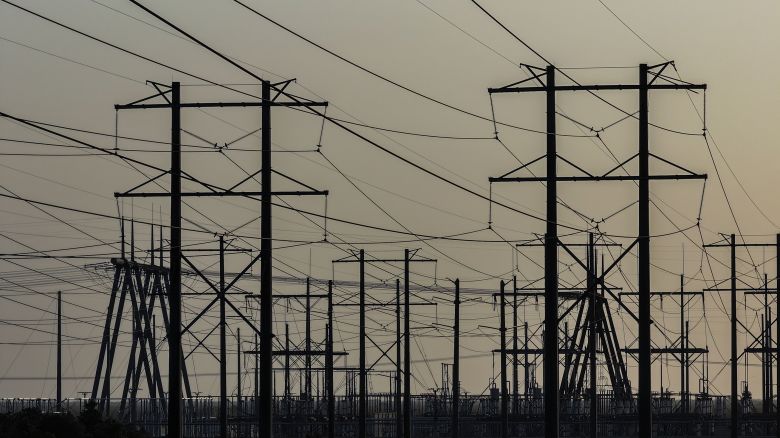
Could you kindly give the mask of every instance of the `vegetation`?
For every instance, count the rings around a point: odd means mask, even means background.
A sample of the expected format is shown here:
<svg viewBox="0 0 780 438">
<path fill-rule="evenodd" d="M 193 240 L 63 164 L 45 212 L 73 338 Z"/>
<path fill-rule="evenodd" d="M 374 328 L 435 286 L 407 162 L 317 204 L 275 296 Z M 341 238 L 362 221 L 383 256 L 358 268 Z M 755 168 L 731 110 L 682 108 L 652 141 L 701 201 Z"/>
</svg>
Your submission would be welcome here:
<svg viewBox="0 0 780 438">
<path fill-rule="evenodd" d="M 0 414 L 0 437 L 11 438 L 149 438 L 148 434 L 130 425 L 126 425 L 110 418 L 104 418 L 98 410 L 95 402 L 91 401 L 86 404 L 85 408 L 77 418 L 70 413 L 43 413 L 36 409 L 26 409 L 16 413 L 6 414 Z"/>
</svg>

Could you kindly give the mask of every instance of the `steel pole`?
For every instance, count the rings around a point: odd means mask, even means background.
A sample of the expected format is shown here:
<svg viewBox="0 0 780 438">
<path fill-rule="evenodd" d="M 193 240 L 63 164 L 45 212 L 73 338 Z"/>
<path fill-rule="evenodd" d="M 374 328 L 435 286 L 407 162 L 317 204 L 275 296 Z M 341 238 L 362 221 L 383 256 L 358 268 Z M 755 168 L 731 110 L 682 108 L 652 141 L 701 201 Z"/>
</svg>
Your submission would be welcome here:
<svg viewBox="0 0 780 438">
<path fill-rule="evenodd" d="M 328 402 L 328 438 L 334 438 L 335 434 L 335 405 L 334 386 L 333 363 L 333 283 L 331 279 L 328 282 L 328 326 L 326 330 L 327 341 L 326 348 L 326 387 Z"/>
<path fill-rule="evenodd" d="M 306 399 L 310 400 L 312 396 L 312 379 L 311 368 L 312 364 L 311 359 L 311 302 L 310 279 L 307 275 L 306 282 L 306 298 L 305 302 L 306 306 L 305 318 L 306 316 L 305 327 L 305 346 L 306 350 L 305 357 L 305 383 Z"/>
<path fill-rule="evenodd" d="M 681 371 L 680 375 L 681 383 L 681 410 L 683 413 L 687 413 L 687 386 L 686 381 L 687 371 L 687 366 L 686 362 L 687 358 L 687 352 L 685 352 L 686 345 L 685 314 L 684 276 L 682 273 L 680 276 L 680 345 L 683 350 L 680 357 Z"/>
<path fill-rule="evenodd" d="M 508 396 L 506 353 L 506 323 L 505 300 L 505 282 L 501 279 L 500 286 L 500 300 L 499 304 L 500 314 L 500 368 L 500 375 L 501 379 L 500 384 L 501 397 L 500 402 L 500 420 L 501 418 L 500 434 L 501 438 L 508 438 Z"/>
<path fill-rule="evenodd" d="M 225 298 L 225 272 L 224 249 L 224 236 L 220 236 L 219 243 L 220 252 L 219 257 L 220 293 L 219 300 L 220 336 L 220 407 L 219 412 L 220 434 L 221 438 L 227 438 L 228 434 L 227 421 L 227 358 L 226 345 Z"/>
<path fill-rule="evenodd" d="M 530 393 L 530 382 L 529 357 L 528 350 L 529 346 L 528 339 L 528 323 L 527 320 L 524 324 L 524 390 L 526 398 L 526 402 L 527 404 Z"/>
<path fill-rule="evenodd" d="M 639 438 L 651 438 L 652 434 L 651 355 L 650 306 L 650 243 L 649 204 L 649 150 L 648 77 L 648 68 L 646 64 L 641 64 L 639 70 L 639 150 L 638 154 L 639 166 L 638 245 L 638 299 L 639 305 L 638 350 L 638 363 L 639 385 L 638 395 L 639 433 Z"/>
<path fill-rule="evenodd" d="M 62 410 L 62 292 L 58 290 L 57 295 L 57 366 L 56 389 L 56 404 L 58 412 Z"/>
<path fill-rule="evenodd" d="M 598 430 L 598 406 L 596 356 L 597 351 L 596 347 L 597 337 L 597 320 L 596 277 L 597 268 L 596 263 L 596 256 L 594 246 L 594 238 L 593 233 L 589 233 L 588 258 L 588 271 L 587 286 L 590 297 L 591 314 L 590 316 L 588 348 L 589 352 L 590 384 L 590 438 L 596 438 Z"/>
<path fill-rule="evenodd" d="M 182 360 L 181 335 L 181 164 L 181 115 L 180 86 L 179 82 L 173 82 L 171 89 L 171 175 L 170 236 L 170 258 L 169 262 L 170 288 L 168 296 L 169 306 L 169 331 L 168 335 L 169 351 L 168 413 L 168 438 L 183 438 L 182 405 Z"/>
<path fill-rule="evenodd" d="M 241 364 L 242 360 L 241 355 L 241 345 L 240 328 L 236 328 L 236 341 L 237 345 L 236 360 L 236 376 L 237 374 L 236 388 L 237 404 L 236 417 L 243 418 L 244 413 L 242 407 L 242 371 Z M 240 437 L 243 433 L 244 426 L 242 422 L 238 423 L 239 435 Z"/>
<path fill-rule="evenodd" d="M 455 287 L 454 314 L 454 324 L 453 365 L 452 388 L 452 430 L 451 437 L 458 438 L 459 434 L 459 419 L 460 371 L 460 349 L 459 345 L 460 331 L 460 295 L 459 278 L 454 281 Z"/>
<path fill-rule="evenodd" d="M 513 344 L 512 363 L 512 410 L 513 414 L 517 414 L 518 400 L 519 386 L 518 363 L 517 357 L 518 345 L 518 324 L 517 281 L 516 276 L 513 276 L 513 297 L 512 301 L 513 309 L 513 339 L 512 346 Z"/>
<path fill-rule="evenodd" d="M 260 383 L 259 424 L 258 428 L 261 438 L 273 438 L 273 394 L 272 390 L 273 376 L 273 350 L 272 346 L 273 336 L 272 246 L 272 222 L 271 187 L 272 173 L 271 160 L 272 156 L 271 129 L 271 85 L 269 81 L 262 81 L 261 132 L 261 188 L 262 192 L 261 205 L 261 295 L 260 302 L 261 310 L 260 333 L 261 337 L 260 350 Z"/>
<path fill-rule="evenodd" d="M 366 433 L 367 400 L 366 395 L 367 387 L 366 364 L 366 346 L 365 342 L 366 332 L 365 307 L 365 257 L 364 250 L 361 249 L 359 254 L 360 260 L 360 280 L 359 302 L 360 306 L 359 317 L 359 409 L 359 438 L 366 438 Z"/>
<path fill-rule="evenodd" d="M 402 383 L 402 370 L 401 365 L 402 356 L 401 352 L 402 346 L 401 315 L 400 279 L 396 279 L 396 364 L 395 387 L 396 436 L 402 436 L 404 428 L 402 405 L 402 391 L 401 387 Z"/>
<path fill-rule="evenodd" d="M 731 274 L 731 356 L 730 360 L 731 382 L 731 437 L 736 438 L 739 433 L 739 418 L 738 381 L 738 368 L 737 335 L 737 309 L 736 262 L 736 248 L 735 235 L 731 233 L 730 238 Z"/>
<path fill-rule="evenodd" d="M 410 272 L 409 268 L 410 254 L 408 249 L 405 249 L 404 256 L 404 407 L 404 438 L 411 438 L 412 434 L 411 419 L 412 414 L 411 387 L 411 365 L 410 342 Z"/>
<path fill-rule="evenodd" d="M 290 344 L 289 329 L 289 325 L 287 322 L 285 325 L 285 345 L 284 378 L 284 396 L 285 402 L 288 407 L 288 412 L 289 414 L 290 398 L 291 391 L 290 382 Z"/>
<path fill-rule="evenodd" d="M 557 227 L 557 159 L 555 75 L 555 66 L 547 66 L 546 73 L 547 150 L 546 155 L 546 211 L 545 262 L 544 266 L 545 274 L 545 335 L 543 348 L 544 386 L 545 437 L 559 437 L 559 399 L 558 390 L 559 380 L 558 357 L 558 284 Z"/>
</svg>

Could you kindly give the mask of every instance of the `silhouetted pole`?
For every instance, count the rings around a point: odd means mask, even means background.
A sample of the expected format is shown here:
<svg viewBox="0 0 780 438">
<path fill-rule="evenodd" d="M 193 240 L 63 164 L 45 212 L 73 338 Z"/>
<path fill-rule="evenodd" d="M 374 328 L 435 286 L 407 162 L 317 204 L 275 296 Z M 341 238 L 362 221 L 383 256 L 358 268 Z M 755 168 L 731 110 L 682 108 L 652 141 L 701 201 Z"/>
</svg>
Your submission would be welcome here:
<svg viewBox="0 0 780 438">
<path fill-rule="evenodd" d="M 311 314 L 310 279 L 307 275 L 306 282 L 306 310 L 305 315 L 306 319 L 305 324 L 305 337 L 306 335 L 305 344 L 306 351 L 305 358 L 305 384 L 306 398 L 307 400 L 311 399 L 312 391 L 312 379 L 311 368 L 312 364 L 311 359 Z"/>
<path fill-rule="evenodd" d="M 181 331 L 181 147 L 180 86 L 179 82 L 173 82 L 171 89 L 171 177 L 170 192 L 171 196 L 170 215 L 170 254 L 169 259 L 170 289 L 168 294 L 169 308 L 169 331 L 168 335 L 169 349 L 168 414 L 168 438 L 182 438 L 183 434 L 182 425 L 182 366 Z"/>
<path fill-rule="evenodd" d="M 505 300 L 505 282 L 501 279 L 500 286 L 500 301 L 499 305 L 500 313 L 500 357 L 501 365 L 500 369 L 501 383 L 500 388 L 501 392 L 500 411 L 501 418 L 500 433 L 501 438 L 508 438 L 508 396 L 507 379 L 506 348 L 506 323 Z"/>
<path fill-rule="evenodd" d="M 690 391 L 690 380 L 689 357 L 687 351 L 685 354 L 685 361 L 684 365 L 685 371 L 685 413 L 688 413 L 689 409 Z M 689 321 L 685 321 L 685 347 L 686 351 L 690 347 L 689 336 Z"/>
<path fill-rule="evenodd" d="M 254 354 L 254 394 L 255 410 L 255 414 L 259 413 L 258 412 L 259 398 L 259 359 L 258 354 Z M 254 351 L 257 352 L 259 351 L 259 337 L 257 333 L 255 333 L 254 338 Z"/>
<path fill-rule="evenodd" d="M 284 381 L 284 398 L 287 405 L 289 414 L 290 398 L 291 391 L 290 384 L 290 346 L 289 329 L 289 325 L 287 322 L 285 325 L 285 358 Z"/>
<path fill-rule="evenodd" d="M 460 381 L 459 377 L 460 365 L 460 352 L 459 348 L 460 328 L 460 296 L 459 279 L 455 279 L 454 322 L 454 340 L 452 390 L 452 438 L 458 438 L 459 434 L 459 407 Z"/>
<path fill-rule="evenodd" d="M 518 363 L 517 357 L 518 345 L 518 314 L 517 291 L 517 281 L 516 276 L 513 276 L 513 322 L 513 341 L 512 364 L 512 377 L 513 381 L 512 390 L 512 412 L 517 415 L 518 400 L 519 386 Z"/>
<path fill-rule="evenodd" d="M 262 192 L 261 201 L 261 262 L 260 334 L 261 338 L 260 347 L 260 374 L 259 435 L 263 438 L 272 438 L 273 434 L 273 350 L 272 346 L 273 338 L 272 243 L 272 210 L 271 197 L 272 181 L 271 160 L 272 156 L 271 129 L 271 85 L 269 81 L 262 81 L 261 132 L 261 188 Z"/>
<path fill-rule="evenodd" d="M 236 357 L 237 377 L 237 387 L 236 391 L 237 397 L 237 416 L 243 416 L 242 403 L 242 387 L 241 354 L 241 347 L 240 328 L 237 328 L 236 331 L 237 353 Z"/>
<path fill-rule="evenodd" d="M 359 255 L 360 261 L 360 281 L 359 302 L 360 306 L 359 319 L 359 415 L 359 438 L 366 438 L 366 433 L 367 400 L 366 395 L 367 388 L 365 338 L 366 338 L 365 305 L 365 265 L 364 251 L 362 248 Z"/>
<path fill-rule="evenodd" d="M 161 223 L 159 226 L 159 256 L 158 261 L 161 268 L 164 266 L 164 258 L 163 237 L 163 232 L 162 217 L 161 219 Z"/>
<path fill-rule="evenodd" d="M 638 238 L 638 305 L 639 309 L 638 346 L 638 363 L 639 387 L 638 392 L 639 438 L 652 438 L 651 354 L 650 307 L 650 244 L 649 203 L 649 144 L 648 85 L 648 64 L 641 64 L 639 70 L 639 150 L 638 154 L 639 168 Z"/>
<path fill-rule="evenodd" d="M 680 274 L 680 334 L 681 332 L 680 345 L 682 350 L 681 357 L 681 409 L 683 413 L 688 413 L 688 399 L 689 389 L 688 378 L 689 378 L 687 362 L 688 355 L 687 351 L 687 325 L 685 321 L 685 305 L 684 282 L 684 274 Z"/>
<path fill-rule="evenodd" d="M 411 375 L 410 332 L 410 274 L 409 265 L 410 257 L 409 250 L 405 248 L 404 255 L 404 407 L 404 438 L 411 438 L 412 433 L 411 422 L 412 409 L 411 392 Z"/>
<path fill-rule="evenodd" d="M 772 373 L 774 362 L 774 357 L 771 350 L 774 341 L 771 330 L 772 318 L 772 311 L 768 304 L 767 307 L 766 328 L 768 349 L 767 354 L 767 414 L 771 414 L 772 402 L 774 395 L 774 379 Z"/>
<path fill-rule="evenodd" d="M 131 261 L 135 261 L 134 257 L 135 251 L 134 227 L 134 218 L 135 217 L 131 216 L 131 240 L 130 251 Z M 133 214 L 132 211 L 131 214 Z"/>
<path fill-rule="evenodd" d="M 120 222 L 121 244 L 121 256 L 122 260 L 125 260 L 126 251 L 125 250 L 125 220 L 123 215 L 121 215 L 120 218 Z M 122 208 L 122 214 L 123 212 L 124 205 Z"/>
<path fill-rule="evenodd" d="M 739 418 L 738 381 L 738 372 L 737 368 L 738 364 L 737 354 L 737 312 L 736 257 L 735 235 L 731 233 L 730 238 L 731 274 L 730 280 L 731 284 L 731 364 L 731 438 L 737 438 L 739 430 Z"/>
<path fill-rule="evenodd" d="M 597 436 L 598 429 L 598 406 L 596 356 L 597 351 L 596 347 L 597 337 L 597 312 L 596 283 L 595 279 L 597 270 L 596 261 L 596 254 L 594 248 L 594 244 L 593 233 L 589 233 L 588 258 L 588 272 L 587 285 L 590 296 L 591 315 L 589 331 L 590 379 L 590 437 L 593 438 Z"/>
<path fill-rule="evenodd" d="M 544 268 L 545 274 L 545 316 L 544 329 L 545 333 L 543 349 L 544 389 L 545 437 L 557 438 L 559 434 L 559 401 L 558 390 L 559 380 L 558 357 L 558 284 L 557 227 L 557 155 L 555 87 L 555 66 L 547 66 L 546 73 L 547 148 L 546 155 L 546 211 L 545 260 Z"/>
<path fill-rule="evenodd" d="M 221 438 L 227 438 L 228 434 L 227 425 L 227 360 L 226 343 L 225 300 L 225 272 L 224 249 L 224 236 L 220 236 L 219 244 L 220 249 L 219 262 L 220 288 L 220 301 L 219 306 L 220 328 L 220 408 L 219 412 L 220 434 Z"/>
<path fill-rule="evenodd" d="M 764 277 L 764 301 L 762 318 L 761 323 L 761 337 L 760 335 L 762 353 L 761 357 L 762 385 L 762 411 L 765 415 L 769 413 L 769 392 L 768 388 L 769 380 L 769 375 L 771 371 L 771 364 L 770 360 L 771 356 L 771 344 L 768 339 L 769 325 L 768 314 L 769 310 L 768 303 L 768 276 L 765 272 Z"/>
<path fill-rule="evenodd" d="M 396 436 L 400 437 L 403 433 L 403 420 L 402 403 L 401 399 L 402 395 L 401 391 L 402 379 L 401 375 L 402 373 L 401 362 L 402 358 L 401 351 L 402 345 L 401 334 L 401 308 L 400 285 L 400 279 L 396 279 L 396 359 L 395 394 L 396 429 Z"/>
<path fill-rule="evenodd" d="M 334 386 L 333 363 L 333 283 L 330 279 L 328 282 L 328 324 L 326 330 L 327 336 L 325 364 L 326 364 L 326 387 L 328 402 L 328 438 L 334 438 L 335 430 L 335 405 Z"/>
<path fill-rule="evenodd" d="M 57 367 L 56 390 L 56 402 L 57 410 L 61 412 L 62 406 L 62 332 L 62 304 L 61 291 L 57 291 Z"/>
<path fill-rule="evenodd" d="M 527 399 L 530 394 L 529 355 L 528 352 L 529 345 L 528 332 L 528 325 L 527 320 L 524 324 L 524 387 L 526 398 L 526 402 L 528 401 Z"/>
</svg>

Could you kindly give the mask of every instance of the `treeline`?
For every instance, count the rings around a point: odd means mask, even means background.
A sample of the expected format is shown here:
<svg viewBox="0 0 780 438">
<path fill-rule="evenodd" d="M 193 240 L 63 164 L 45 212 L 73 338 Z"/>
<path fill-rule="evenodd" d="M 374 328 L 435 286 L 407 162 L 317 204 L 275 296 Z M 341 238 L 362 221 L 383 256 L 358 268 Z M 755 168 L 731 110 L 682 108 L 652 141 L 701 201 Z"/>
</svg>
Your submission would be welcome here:
<svg viewBox="0 0 780 438">
<path fill-rule="evenodd" d="M 0 414 L 0 437 L 7 438 L 150 438 L 149 434 L 130 425 L 123 424 L 111 418 L 105 418 L 97 409 L 96 403 L 92 401 L 87 403 L 84 409 L 77 417 L 70 413 L 43 413 L 36 409 L 25 409 L 19 412 L 7 414 Z"/>
</svg>

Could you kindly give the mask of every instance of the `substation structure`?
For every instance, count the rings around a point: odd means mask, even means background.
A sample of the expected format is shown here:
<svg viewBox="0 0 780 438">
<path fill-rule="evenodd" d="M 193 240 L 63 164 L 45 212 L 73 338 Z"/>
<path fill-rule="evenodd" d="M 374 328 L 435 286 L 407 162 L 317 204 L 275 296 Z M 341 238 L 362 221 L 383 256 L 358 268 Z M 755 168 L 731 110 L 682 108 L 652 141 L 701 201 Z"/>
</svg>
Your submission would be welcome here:
<svg viewBox="0 0 780 438">
<path fill-rule="evenodd" d="M 261 100 L 239 102 L 183 103 L 179 84 L 153 84 L 158 94 L 115 108 L 119 110 L 168 109 L 171 116 L 171 168 L 116 197 L 164 197 L 171 201 L 167 240 L 160 226 L 158 242 L 151 241 L 149 263 L 140 263 L 132 251 L 94 268 L 114 277 L 91 393 L 79 399 L 27 400 L 4 400 L 5 412 L 35 405 L 44 410 L 77 410 L 92 399 L 103 412 L 139 426 L 155 436 L 363 437 L 658 436 L 778 436 L 777 385 L 780 381 L 777 353 L 780 334 L 777 279 L 752 286 L 736 276 L 736 250 L 746 246 L 773 246 L 780 251 L 780 241 L 764 244 L 738 243 L 734 236 L 708 246 L 731 248 L 731 286 L 686 292 L 682 278 L 680 291 L 659 291 L 650 287 L 650 181 L 701 180 L 707 178 L 649 152 L 649 90 L 703 90 L 707 86 L 675 81 L 662 74 L 670 62 L 653 66 L 641 65 L 638 84 L 556 85 L 556 68 L 526 66 L 531 78 L 490 90 L 489 94 L 545 92 L 547 117 L 546 153 L 533 162 L 546 160 L 546 176 L 519 176 L 528 164 L 491 179 L 489 183 L 544 182 L 547 195 L 545 236 L 520 246 L 544 246 L 544 287 L 505 279 L 492 290 L 461 290 L 460 282 L 428 289 L 451 295 L 454 308 L 452 359 L 442 364 L 441 390 L 412 394 L 411 345 L 414 336 L 410 308 L 437 304 L 411 292 L 410 264 L 437 262 L 408 249 L 394 258 L 375 258 L 361 250 L 332 262 L 358 265 L 356 282 L 273 277 L 271 197 L 329 195 L 271 169 L 271 108 L 287 105 L 313 111 L 328 104 L 306 100 L 285 92 L 289 81 L 275 84 L 263 80 Z M 609 91 L 638 92 L 638 151 L 606 173 L 588 172 L 559 155 L 556 145 L 556 93 Z M 259 107 L 261 111 L 261 169 L 227 189 L 193 179 L 181 166 L 181 112 L 184 108 Z M 219 270 L 200 269 L 182 245 L 182 197 L 243 197 L 260 202 L 261 250 L 240 273 L 225 273 L 225 253 L 248 251 L 225 242 L 230 236 L 220 236 L 211 252 L 219 254 Z M 638 236 L 624 247 L 592 233 L 585 242 L 564 241 L 558 234 L 558 182 L 610 182 L 634 183 L 638 189 Z M 499 370 L 485 394 L 467 394 L 461 388 L 460 313 L 461 293 L 480 294 L 495 299 Z M 717 396 L 709 391 L 709 346 L 693 345 L 686 310 L 696 301 L 721 290 L 731 291 L 731 393 Z M 226 313 L 246 324 L 253 348 L 235 354 L 253 358 L 253 368 L 235 372 L 252 375 L 250 392 L 227 387 Z M 188 367 L 195 349 L 206 349 L 220 365 L 220 393 L 206 396 L 192 393 Z M 357 307 L 360 319 L 358 359 L 334 344 L 334 318 L 343 306 Z M 651 301 L 665 296 L 677 301 L 680 337 L 675 340 L 652 335 Z M 737 296 L 739 292 L 763 305 L 761 330 L 749 343 L 738 349 Z M 273 332 L 274 307 L 279 300 L 292 301 L 307 321 L 303 341 L 292 342 L 288 333 Z M 381 306 L 395 310 L 395 343 L 381 349 L 366 332 L 366 317 Z M 209 304 L 184 325 L 182 321 L 183 278 L 208 285 Z M 638 291 L 632 292 L 610 283 L 607 277 L 634 248 L 638 256 Z M 219 311 L 219 352 L 209 351 L 202 336 L 189 329 L 216 305 Z M 653 365 L 671 359 L 680 365 L 680 388 L 653 387 Z M 737 382 L 740 359 L 757 356 L 761 364 L 760 399 L 754 399 L 748 381 Z M 574 260 L 586 280 L 580 286 L 561 288 L 557 277 L 561 251 Z M 403 276 L 394 283 L 366 283 L 365 266 L 385 263 L 403 266 Z M 618 336 L 612 311 L 617 305 L 636 324 L 638 337 L 625 345 Z M 531 299 L 544 301 L 543 324 L 533 331 L 517 314 Z M 298 191 L 272 191 L 273 173 L 301 185 Z M 328 315 L 323 337 L 312 336 L 313 309 Z M 149 183 L 164 176 L 170 177 L 170 192 L 139 192 Z M 333 302 L 333 287 L 357 289 L 357 301 Z M 650 158 L 667 163 L 681 173 L 650 175 Z M 284 282 L 301 285 L 296 294 L 274 294 L 271 286 Z M 377 301 L 367 290 L 395 289 L 395 300 Z M 116 349 L 130 337 L 128 363 L 117 363 Z M 262 191 L 241 191 L 240 186 L 259 174 Z M 238 288 L 238 282 L 255 280 L 261 284 L 257 295 Z M 558 160 L 581 172 L 573 176 L 558 175 Z M 182 192 L 181 179 L 201 185 L 204 191 Z M 633 159 L 638 162 L 638 175 L 618 172 Z M 611 245 L 620 253 L 606 264 L 603 255 Z M 182 347 L 183 335 L 197 340 L 189 352 Z M 381 353 L 376 363 L 367 363 L 368 349 Z M 390 372 L 375 367 L 380 360 L 395 366 Z M 638 381 L 631 381 L 629 365 L 638 367 Z M 381 382 L 388 383 L 386 393 L 371 390 Z M 169 364 L 161 368 L 159 358 L 164 349 Z M 259 276 L 250 270 L 259 261 Z M 133 317 L 124 321 L 127 305 Z"/>
</svg>

